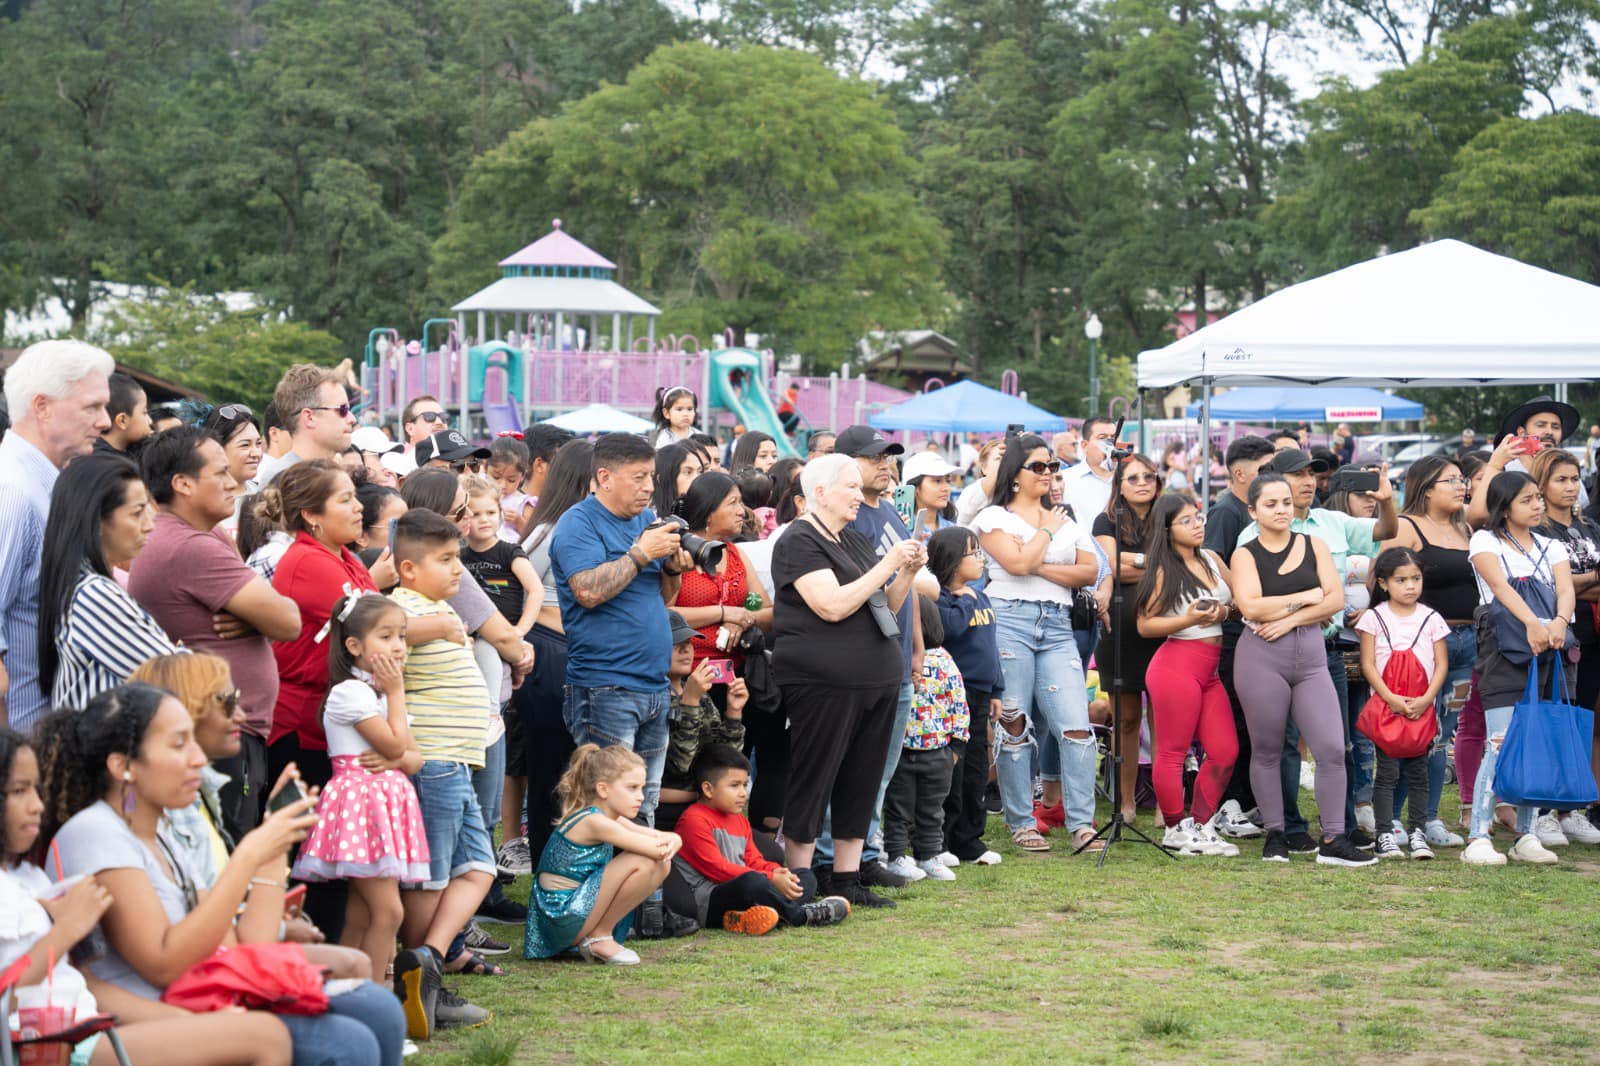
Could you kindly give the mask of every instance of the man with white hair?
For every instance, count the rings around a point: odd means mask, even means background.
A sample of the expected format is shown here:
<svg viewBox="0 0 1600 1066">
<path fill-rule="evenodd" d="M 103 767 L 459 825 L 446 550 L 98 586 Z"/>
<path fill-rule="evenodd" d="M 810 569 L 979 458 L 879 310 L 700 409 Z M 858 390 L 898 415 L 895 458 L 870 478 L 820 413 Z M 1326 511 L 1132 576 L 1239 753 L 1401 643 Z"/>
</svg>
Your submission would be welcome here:
<svg viewBox="0 0 1600 1066">
<path fill-rule="evenodd" d="M 102 433 L 109 429 L 109 378 L 116 364 L 105 351 L 77 340 L 42 341 L 26 349 L 6 374 L 5 393 L 13 425 L 0 442 L 0 613 L 0 723 L 26 734 L 50 706 L 39 684 L 38 631 L 42 543 L 53 488 L 59 472 L 74 457 L 89 454 Z"/>
</svg>

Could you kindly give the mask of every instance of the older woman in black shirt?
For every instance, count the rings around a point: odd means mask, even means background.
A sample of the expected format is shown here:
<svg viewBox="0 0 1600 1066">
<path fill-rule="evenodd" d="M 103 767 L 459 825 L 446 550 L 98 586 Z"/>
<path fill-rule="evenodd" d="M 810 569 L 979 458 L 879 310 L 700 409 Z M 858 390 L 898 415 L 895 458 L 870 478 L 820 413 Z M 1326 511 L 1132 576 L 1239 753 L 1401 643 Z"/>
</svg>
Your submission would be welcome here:
<svg viewBox="0 0 1600 1066">
<path fill-rule="evenodd" d="M 859 881 L 860 858 L 892 736 L 903 665 L 894 617 L 922 565 L 926 551 L 916 540 L 901 541 L 878 559 L 870 542 L 848 526 L 862 501 L 860 469 L 852 458 L 829 454 L 809 463 L 801 475 L 809 510 L 789 528 L 774 550 L 772 572 L 775 589 L 774 668 L 791 724 L 791 764 L 783 820 L 787 866 L 809 867 L 822 820 L 831 802 L 834 851 L 832 890 L 855 905 L 892 906 L 892 902 L 867 890 Z"/>
</svg>

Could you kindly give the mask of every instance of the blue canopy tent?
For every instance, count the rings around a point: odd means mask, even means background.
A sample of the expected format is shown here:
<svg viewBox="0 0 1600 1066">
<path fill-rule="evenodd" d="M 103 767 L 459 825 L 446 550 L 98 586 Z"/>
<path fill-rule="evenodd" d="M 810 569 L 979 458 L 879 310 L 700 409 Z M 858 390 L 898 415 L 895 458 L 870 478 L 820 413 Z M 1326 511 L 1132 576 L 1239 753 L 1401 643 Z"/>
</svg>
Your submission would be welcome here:
<svg viewBox="0 0 1600 1066">
<path fill-rule="evenodd" d="M 1420 420 L 1425 412 L 1422 404 L 1369 387 L 1338 386 L 1334 387 L 1242 387 L 1212 398 L 1210 414 L 1211 420 L 1234 421 L 1286 421 L 1347 422 Z M 1185 408 L 1186 417 L 1198 418 L 1202 404 L 1195 402 Z"/>
<path fill-rule="evenodd" d="M 1066 420 L 1024 400 L 970 380 L 962 380 L 952 385 L 919 395 L 869 417 L 868 424 L 880 430 L 911 430 L 932 433 L 999 432 L 1014 424 L 1020 424 L 1030 431 L 1061 431 L 1067 428 Z"/>
</svg>

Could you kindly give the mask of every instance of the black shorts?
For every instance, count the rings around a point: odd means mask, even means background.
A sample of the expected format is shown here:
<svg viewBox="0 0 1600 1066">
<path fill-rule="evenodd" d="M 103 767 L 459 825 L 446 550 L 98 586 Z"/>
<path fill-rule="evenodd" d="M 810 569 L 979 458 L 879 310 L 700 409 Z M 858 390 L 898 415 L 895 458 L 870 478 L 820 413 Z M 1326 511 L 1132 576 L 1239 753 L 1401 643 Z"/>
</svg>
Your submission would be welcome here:
<svg viewBox="0 0 1600 1066">
<path fill-rule="evenodd" d="M 524 778 L 527 776 L 523 716 L 514 702 L 506 705 L 501 714 L 505 727 L 505 776 L 510 777 Z"/>
<path fill-rule="evenodd" d="M 897 684 L 865 689 L 851 689 L 809 684 L 783 684 L 783 707 L 790 720 L 790 761 L 782 828 L 786 839 L 808 844 L 815 840 L 831 803 L 832 831 L 835 840 L 863 839 L 869 827 L 888 755 L 893 731 L 901 686 Z"/>
</svg>

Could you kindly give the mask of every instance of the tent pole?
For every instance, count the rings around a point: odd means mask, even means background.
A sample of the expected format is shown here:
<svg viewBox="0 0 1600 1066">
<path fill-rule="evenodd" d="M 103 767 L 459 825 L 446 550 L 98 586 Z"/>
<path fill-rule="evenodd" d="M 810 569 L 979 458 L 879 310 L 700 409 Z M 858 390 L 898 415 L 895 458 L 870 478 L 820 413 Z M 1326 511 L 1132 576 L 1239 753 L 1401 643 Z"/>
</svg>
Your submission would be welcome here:
<svg viewBox="0 0 1600 1066">
<path fill-rule="evenodd" d="M 1210 501 L 1209 486 L 1211 463 L 1211 440 L 1209 428 L 1212 394 L 1212 379 L 1206 376 L 1202 381 L 1201 425 L 1200 423 L 1201 444 L 1200 499 L 1202 506 L 1208 506 Z"/>
</svg>

